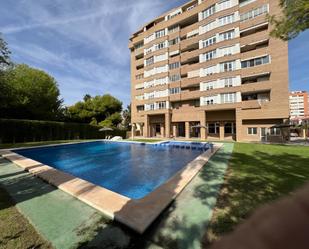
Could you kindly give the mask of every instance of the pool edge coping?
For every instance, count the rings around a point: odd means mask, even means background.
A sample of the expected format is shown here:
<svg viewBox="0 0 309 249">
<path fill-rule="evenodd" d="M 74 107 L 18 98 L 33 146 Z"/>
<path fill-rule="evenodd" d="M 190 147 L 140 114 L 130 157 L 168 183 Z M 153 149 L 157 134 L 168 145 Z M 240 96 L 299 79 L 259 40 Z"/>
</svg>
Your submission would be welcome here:
<svg viewBox="0 0 309 249">
<path fill-rule="evenodd" d="M 131 199 L 112 191 L 54 168 L 36 161 L 22 156 L 12 151 L 13 149 L 4 149 L 0 150 L 0 154 L 3 158 L 7 159 L 27 171 L 42 179 L 48 183 L 69 194 L 101 212 L 110 219 L 114 219 L 122 223 L 141 234 L 145 231 L 160 214 L 182 191 L 191 181 L 209 160 L 223 145 L 222 143 L 213 143 L 213 150 L 209 149 L 190 162 L 163 184 L 141 199 Z M 144 142 L 133 142 L 139 144 Z M 35 146 L 38 147 L 47 147 L 45 146 Z M 86 142 L 77 142 L 81 144 Z M 58 144 L 62 146 L 67 144 Z"/>
</svg>

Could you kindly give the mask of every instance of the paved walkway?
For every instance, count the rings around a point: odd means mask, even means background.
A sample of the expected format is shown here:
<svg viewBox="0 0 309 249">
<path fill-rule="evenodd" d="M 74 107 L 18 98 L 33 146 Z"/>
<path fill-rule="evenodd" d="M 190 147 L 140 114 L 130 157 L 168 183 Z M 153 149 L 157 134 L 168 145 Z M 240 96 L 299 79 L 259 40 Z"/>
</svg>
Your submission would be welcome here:
<svg viewBox="0 0 309 249">
<path fill-rule="evenodd" d="M 5 160 L 0 158 L 0 182 L 17 203 L 17 207 L 30 221 L 41 234 L 52 243 L 55 248 L 64 249 L 75 248 L 82 245 L 87 241 L 92 241 L 87 245 L 96 248 L 126 248 L 129 244 L 135 248 L 186 248 L 201 248 L 200 244 L 212 215 L 212 211 L 216 203 L 217 195 L 224 178 L 225 173 L 234 144 L 227 143 L 211 159 L 198 175 L 193 179 L 176 200 L 145 233 L 142 238 L 120 225 L 106 221 L 102 215 L 91 207 L 22 170 L 17 166 Z"/>
</svg>

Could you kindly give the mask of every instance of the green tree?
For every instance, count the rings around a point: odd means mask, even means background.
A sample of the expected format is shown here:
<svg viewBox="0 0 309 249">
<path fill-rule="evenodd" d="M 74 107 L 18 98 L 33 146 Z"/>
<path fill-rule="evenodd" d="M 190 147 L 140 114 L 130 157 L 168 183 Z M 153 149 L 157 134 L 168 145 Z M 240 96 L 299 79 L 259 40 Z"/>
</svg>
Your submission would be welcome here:
<svg viewBox="0 0 309 249">
<path fill-rule="evenodd" d="M 86 94 L 83 99 L 84 101 L 85 103 L 86 101 L 91 99 L 91 95 L 90 94 Z"/>
<path fill-rule="evenodd" d="M 116 112 L 109 116 L 103 121 L 98 124 L 103 127 L 117 128 L 120 123 L 122 122 L 122 118 L 120 113 Z"/>
<path fill-rule="evenodd" d="M 12 65 L 10 57 L 11 52 L 9 50 L 7 46 L 7 44 L 2 37 L 0 32 L 0 110 L 9 106 L 13 99 L 12 96 L 12 89 L 9 84 L 5 80 L 4 72 Z"/>
<path fill-rule="evenodd" d="M 270 16 L 269 18 L 270 22 L 274 25 L 274 29 L 271 31 L 271 35 L 275 37 L 279 38 L 283 40 L 289 40 L 294 38 L 300 33 L 309 28 L 309 0 L 280 0 L 280 6 L 283 11 L 283 16 Z"/>
<path fill-rule="evenodd" d="M 128 105 L 126 110 L 123 111 L 123 127 L 128 130 L 132 129 L 131 128 L 131 105 L 132 104 Z"/>
<path fill-rule="evenodd" d="M 1 104 L 1 116 L 9 118 L 18 118 L 37 119 L 48 120 L 57 119 L 62 102 L 60 98 L 60 94 L 56 80 L 46 73 L 44 71 L 32 68 L 24 64 L 20 64 L 15 66 L 12 68 L 5 71 L 3 77 L 4 85 L 11 87 L 8 89 L 10 102 L 3 106 Z"/>
<path fill-rule="evenodd" d="M 105 94 L 107 95 L 91 97 L 85 96 L 83 101 L 80 101 L 73 105 L 68 108 L 69 118 L 74 121 L 79 122 L 89 123 L 95 120 L 99 123 L 101 122 L 115 113 L 120 113 L 122 110 L 122 104 L 119 100 L 109 94 Z"/>
</svg>

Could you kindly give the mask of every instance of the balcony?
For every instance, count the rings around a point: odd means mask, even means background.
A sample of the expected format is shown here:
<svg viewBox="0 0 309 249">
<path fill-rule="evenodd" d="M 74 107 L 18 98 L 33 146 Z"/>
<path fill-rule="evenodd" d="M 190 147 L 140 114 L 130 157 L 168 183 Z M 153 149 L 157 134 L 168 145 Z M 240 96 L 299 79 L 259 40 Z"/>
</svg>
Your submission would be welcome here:
<svg viewBox="0 0 309 249">
<path fill-rule="evenodd" d="M 252 75 L 258 75 L 265 74 L 265 72 L 271 72 L 271 64 L 269 63 L 270 64 L 266 64 L 253 67 L 245 68 L 240 71 L 241 73 L 241 77 L 243 78 Z"/>
<path fill-rule="evenodd" d="M 232 110 L 237 108 L 242 103 L 236 102 L 234 103 L 221 103 L 210 105 L 205 105 L 201 106 L 201 109 L 208 111 L 226 110 Z"/>
<path fill-rule="evenodd" d="M 199 44 L 200 36 L 196 35 L 198 36 L 191 37 L 187 39 L 181 41 L 180 46 L 180 48 L 182 51 L 188 49 L 192 47 L 197 49 L 199 48 Z"/>
<path fill-rule="evenodd" d="M 181 100 L 181 96 L 180 93 L 178 94 L 173 94 L 169 96 L 169 101 L 172 102 L 176 102 Z"/>
<path fill-rule="evenodd" d="M 144 58 L 142 58 L 135 60 L 136 66 L 136 67 L 140 67 L 140 66 L 144 65 Z"/>
<path fill-rule="evenodd" d="M 188 33 L 199 28 L 199 24 L 200 25 L 198 21 L 195 22 L 197 23 L 194 23 L 181 29 L 180 32 L 180 36 L 183 37 L 187 36 Z"/>
<path fill-rule="evenodd" d="M 245 45 L 257 43 L 255 42 L 269 39 L 269 35 L 268 30 L 264 30 L 256 33 L 253 33 L 251 34 L 240 38 L 240 42 L 241 46 Z"/>
<path fill-rule="evenodd" d="M 187 64 L 182 66 L 181 67 L 180 69 L 181 75 L 187 75 L 187 74 L 189 70 L 189 65 Z"/>
<path fill-rule="evenodd" d="M 183 78 L 181 81 L 181 87 L 188 87 L 195 86 L 199 86 L 200 82 L 201 82 L 201 78 L 200 77 L 196 77 L 194 78 Z"/>
<path fill-rule="evenodd" d="M 202 95 L 202 93 L 198 90 L 194 91 L 182 91 L 181 94 L 181 100 L 188 100 L 199 99 Z"/>
<path fill-rule="evenodd" d="M 241 105 L 241 109 L 243 110 L 254 109 L 261 109 L 261 102 L 258 100 L 249 100 L 247 101 L 242 101 Z"/>
<path fill-rule="evenodd" d="M 190 64 L 186 64 L 182 66 L 181 67 L 181 75 L 187 75 L 188 73 L 189 72 L 197 70 L 201 67 L 199 63 L 197 62 L 195 63 Z"/>
<path fill-rule="evenodd" d="M 144 49 L 142 48 L 137 48 L 139 49 L 134 50 L 135 56 L 139 56 L 143 54 L 144 54 Z"/>
<path fill-rule="evenodd" d="M 181 54 L 181 62 L 183 63 L 187 63 L 191 61 L 196 61 L 196 60 L 198 61 L 199 60 L 199 56 L 200 52 L 199 49 L 197 49 L 192 51 L 186 52 Z"/>
<path fill-rule="evenodd" d="M 260 24 L 264 23 L 268 21 L 267 18 L 268 17 L 264 14 L 262 15 L 249 20 L 243 21 L 245 22 L 240 22 L 240 30 L 248 29 L 254 26 L 256 26 Z"/>
<path fill-rule="evenodd" d="M 271 86 L 269 81 L 261 81 L 263 82 L 250 83 L 242 85 L 241 86 L 241 92 L 243 93 L 258 92 L 265 91 L 269 91 L 271 90 Z"/>
<path fill-rule="evenodd" d="M 261 56 L 261 57 L 265 55 L 269 55 L 270 54 L 270 50 L 268 46 L 267 47 L 263 47 L 248 51 L 242 52 L 241 53 L 241 59 L 242 61 L 247 59 L 250 58 L 257 58 Z"/>
</svg>

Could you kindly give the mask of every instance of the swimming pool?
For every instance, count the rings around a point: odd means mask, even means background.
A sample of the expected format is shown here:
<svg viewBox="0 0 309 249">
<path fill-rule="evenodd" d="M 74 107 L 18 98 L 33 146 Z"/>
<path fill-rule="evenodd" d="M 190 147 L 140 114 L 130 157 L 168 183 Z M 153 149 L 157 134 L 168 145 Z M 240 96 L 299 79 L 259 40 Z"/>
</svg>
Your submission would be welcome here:
<svg viewBox="0 0 309 249">
<path fill-rule="evenodd" d="M 13 151 L 23 156 L 29 158 L 70 174 L 77 177 L 95 184 L 132 199 L 139 199 L 144 197 L 164 183 L 190 162 L 205 151 L 171 146 L 157 146 L 150 144 L 99 141 L 93 142 L 54 146 L 26 149 L 18 149 Z"/>
</svg>

